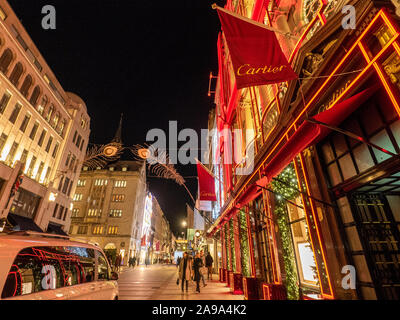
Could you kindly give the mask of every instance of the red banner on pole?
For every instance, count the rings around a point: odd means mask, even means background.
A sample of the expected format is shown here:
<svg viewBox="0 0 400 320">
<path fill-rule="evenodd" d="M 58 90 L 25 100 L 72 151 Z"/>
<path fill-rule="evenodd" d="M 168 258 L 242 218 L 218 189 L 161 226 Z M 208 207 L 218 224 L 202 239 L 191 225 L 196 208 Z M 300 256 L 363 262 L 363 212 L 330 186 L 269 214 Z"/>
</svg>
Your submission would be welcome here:
<svg viewBox="0 0 400 320">
<path fill-rule="evenodd" d="M 267 26 L 217 7 L 218 14 L 229 50 L 235 74 L 237 89 L 241 89 L 246 87 L 264 85 L 278 83 L 291 80 L 297 78 L 297 74 L 293 71 L 291 66 L 284 55 L 277 39 L 274 31 L 268 30 Z"/>
<path fill-rule="evenodd" d="M 215 184 L 214 177 L 198 160 L 197 163 L 198 180 L 199 184 L 199 200 L 204 201 L 202 200 L 209 201 L 216 201 Z"/>
<path fill-rule="evenodd" d="M 146 235 L 145 233 L 141 239 L 141 246 L 144 247 L 146 246 Z"/>
</svg>

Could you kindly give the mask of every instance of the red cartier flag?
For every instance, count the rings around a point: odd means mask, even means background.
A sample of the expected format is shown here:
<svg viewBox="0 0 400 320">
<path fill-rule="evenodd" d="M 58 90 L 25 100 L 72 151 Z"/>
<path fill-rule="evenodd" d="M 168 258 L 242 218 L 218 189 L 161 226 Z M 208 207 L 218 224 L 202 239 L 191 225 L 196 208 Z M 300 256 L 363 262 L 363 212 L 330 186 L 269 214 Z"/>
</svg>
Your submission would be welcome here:
<svg viewBox="0 0 400 320">
<path fill-rule="evenodd" d="M 297 75 L 292 69 L 282 51 L 274 31 L 268 30 L 267 27 L 253 20 L 228 12 L 224 9 L 217 7 L 218 13 L 227 44 L 229 49 L 232 62 L 235 73 L 237 89 L 241 89 L 246 87 L 264 85 L 278 83 L 294 79 L 297 79 Z"/>
<path fill-rule="evenodd" d="M 145 247 L 146 245 L 146 234 L 144 234 L 141 240 L 141 246 Z"/>
<path fill-rule="evenodd" d="M 215 184 L 214 178 L 206 168 L 197 160 L 197 168 L 199 187 L 199 200 L 204 201 L 202 200 L 209 201 L 216 201 Z"/>
</svg>

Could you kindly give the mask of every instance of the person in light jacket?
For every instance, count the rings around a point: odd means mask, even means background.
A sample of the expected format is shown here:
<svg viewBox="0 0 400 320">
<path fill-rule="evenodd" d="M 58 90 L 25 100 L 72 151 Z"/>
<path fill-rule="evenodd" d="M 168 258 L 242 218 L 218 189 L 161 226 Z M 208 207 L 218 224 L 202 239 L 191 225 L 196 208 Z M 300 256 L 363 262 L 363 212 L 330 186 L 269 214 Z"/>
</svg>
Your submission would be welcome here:
<svg viewBox="0 0 400 320">
<path fill-rule="evenodd" d="M 181 288 L 183 293 L 184 291 L 184 284 L 186 281 L 186 292 L 188 292 L 188 288 L 189 280 L 191 279 L 193 271 L 192 266 L 192 259 L 189 259 L 188 254 L 185 252 L 182 259 L 181 260 L 179 266 L 179 278 L 181 281 Z"/>
</svg>

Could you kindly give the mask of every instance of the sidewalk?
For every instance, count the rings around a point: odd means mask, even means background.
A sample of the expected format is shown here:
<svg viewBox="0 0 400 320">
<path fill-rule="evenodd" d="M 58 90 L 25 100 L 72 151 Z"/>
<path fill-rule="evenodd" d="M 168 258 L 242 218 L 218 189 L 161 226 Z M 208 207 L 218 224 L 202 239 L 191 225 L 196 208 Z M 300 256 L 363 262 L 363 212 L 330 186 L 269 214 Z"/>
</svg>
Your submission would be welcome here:
<svg viewBox="0 0 400 320">
<path fill-rule="evenodd" d="M 146 267 L 141 265 L 134 268 L 125 267 L 121 267 L 119 274 L 120 276 L 118 281 L 121 300 L 244 300 L 244 295 L 231 295 L 230 288 L 224 283 L 219 283 L 217 274 L 212 275 L 214 280 L 206 281 L 206 288 L 200 282 L 200 289 L 201 293 L 196 293 L 196 283 L 189 280 L 189 285 L 188 292 L 186 292 L 186 287 L 184 292 L 181 291 L 181 283 L 176 284 L 177 276 L 177 268 L 173 265 L 161 265 L 157 264 Z"/>
<path fill-rule="evenodd" d="M 196 293 L 196 283 L 192 281 L 189 281 L 189 285 L 188 292 L 186 292 L 186 286 L 185 288 L 185 292 L 181 292 L 181 282 L 177 285 L 175 276 L 173 277 L 158 295 L 157 299 L 162 300 L 244 300 L 244 295 L 234 295 L 230 293 L 230 288 L 226 286 L 226 284 L 218 281 L 218 274 L 213 274 L 213 280 L 207 280 L 206 276 L 206 287 L 203 286 L 202 282 L 200 282 L 200 293 Z"/>
</svg>

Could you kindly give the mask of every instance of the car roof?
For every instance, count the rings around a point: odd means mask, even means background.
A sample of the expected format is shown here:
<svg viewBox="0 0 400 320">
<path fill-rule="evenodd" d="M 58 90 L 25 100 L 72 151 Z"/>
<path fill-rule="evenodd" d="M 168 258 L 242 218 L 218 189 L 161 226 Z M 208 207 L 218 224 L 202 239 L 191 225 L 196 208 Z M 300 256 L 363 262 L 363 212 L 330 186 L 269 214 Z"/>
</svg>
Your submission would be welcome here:
<svg viewBox="0 0 400 320">
<path fill-rule="evenodd" d="M 60 236 L 52 234 L 39 233 L 31 232 L 12 232 L 10 233 L 0 233 L 0 248 L 8 247 L 10 249 L 12 247 L 16 249 L 21 249 L 26 247 L 39 246 L 70 246 L 83 247 L 101 250 L 99 246 L 93 243 L 90 243 L 84 239 L 72 238 L 65 236 Z"/>
</svg>

